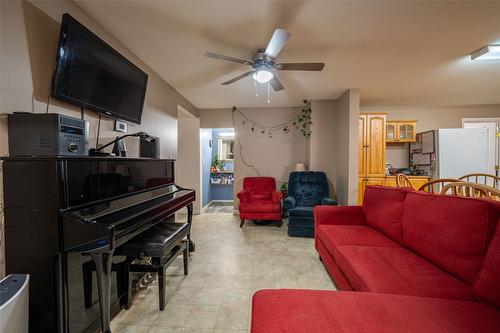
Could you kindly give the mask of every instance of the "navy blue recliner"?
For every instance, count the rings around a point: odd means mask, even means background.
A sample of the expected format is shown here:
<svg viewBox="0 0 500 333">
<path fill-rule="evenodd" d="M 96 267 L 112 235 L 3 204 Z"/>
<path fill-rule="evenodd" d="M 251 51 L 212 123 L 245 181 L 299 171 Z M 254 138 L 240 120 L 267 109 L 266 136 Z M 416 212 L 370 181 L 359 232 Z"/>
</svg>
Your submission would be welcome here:
<svg viewBox="0 0 500 333">
<path fill-rule="evenodd" d="M 293 172 L 289 174 L 288 191 L 288 196 L 284 202 L 284 206 L 287 211 L 289 216 L 288 227 L 288 235 L 300 237 L 314 237 L 314 226 L 313 207 L 317 205 L 337 205 L 337 202 L 329 197 L 329 190 L 326 173 L 317 171 L 304 171 L 300 172 Z"/>
</svg>

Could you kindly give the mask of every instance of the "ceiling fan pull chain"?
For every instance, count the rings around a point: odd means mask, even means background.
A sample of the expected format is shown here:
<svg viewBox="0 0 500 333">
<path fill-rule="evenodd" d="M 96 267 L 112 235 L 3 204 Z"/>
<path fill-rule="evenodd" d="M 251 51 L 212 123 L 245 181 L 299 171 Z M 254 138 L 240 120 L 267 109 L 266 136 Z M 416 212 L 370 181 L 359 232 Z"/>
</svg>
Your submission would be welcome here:
<svg viewBox="0 0 500 333">
<path fill-rule="evenodd" d="M 268 96 L 267 102 L 270 103 L 270 84 L 268 80 L 267 85 L 267 98 Z"/>
</svg>

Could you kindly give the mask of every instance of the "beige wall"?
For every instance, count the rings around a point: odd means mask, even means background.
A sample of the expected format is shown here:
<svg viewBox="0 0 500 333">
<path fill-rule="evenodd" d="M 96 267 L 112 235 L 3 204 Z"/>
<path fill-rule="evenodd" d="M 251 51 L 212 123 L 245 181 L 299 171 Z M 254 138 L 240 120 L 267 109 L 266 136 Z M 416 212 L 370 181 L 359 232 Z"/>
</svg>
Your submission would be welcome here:
<svg viewBox="0 0 500 333">
<path fill-rule="evenodd" d="M 358 146 L 359 136 L 358 123 L 360 98 L 359 89 L 350 89 L 336 101 L 336 108 L 338 115 L 338 137 L 337 141 L 338 153 L 338 167 L 336 179 L 337 187 L 337 193 L 339 204 L 344 205 L 353 205 L 357 203 L 358 181 Z"/>
<path fill-rule="evenodd" d="M 272 138 L 259 135 L 250 131 L 251 126 L 242 124 L 242 118 L 236 113 L 234 125 L 236 133 L 235 178 L 235 193 L 241 189 L 243 177 L 258 175 L 256 171 L 251 167 L 245 165 L 239 153 L 239 139 L 243 148 L 243 155 L 247 163 L 254 166 L 259 171 L 261 175 L 272 176 L 279 180 L 287 180 L 289 172 L 293 171 L 296 162 L 307 162 L 311 170 L 325 171 L 330 184 L 331 196 L 338 199 L 341 204 L 353 204 L 357 202 L 358 125 L 359 103 L 359 91 L 355 89 L 350 89 L 338 100 L 316 100 L 311 102 L 312 114 L 312 136 L 308 139 L 304 138 L 299 132 L 293 130 L 287 135 L 278 135 Z M 297 116 L 301 108 L 270 108 L 240 109 L 251 119 L 267 125 L 275 125 Z M 209 109 L 200 111 L 200 128 L 234 127 L 231 115 L 231 109 Z"/>
<path fill-rule="evenodd" d="M 161 156 L 165 158 L 177 156 L 177 110 L 179 105 L 196 116 L 199 111 L 177 92 L 100 25 L 71 1 L 35 1 L 31 2 L 11 1 L 0 1 L 1 10 L 0 29 L 1 36 L 0 57 L 0 155 L 7 155 L 8 151 L 6 114 L 16 111 L 45 112 L 47 99 L 50 91 L 51 77 L 54 67 L 60 21 L 63 13 L 69 13 L 143 70 L 149 74 L 149 79 L 141 125 L 129 124 L 129 133 L 142 130 L 159 137 L 161 141 Z M 51 100 L 50 112 L 61 113 L 76 117 L 80 116 L 79 109 L 66 103 Z M 118 134 L 112 130 L 114 122 L 109 119 L 102 119 L 100 143 L 108 142 Z M 95 113 L 87 111 L 85 117 L 90 123 L 90 145 L 95 145 L 97 118 Z M 128 152 L 132 156 L 137 155 L 137 141 L 132 139 L 127 141 Z M 0 278 L 3 274 L 3 241 L 0 245 Z"/>
<path fill-rule="evenodd" d="M 235 140 L 235 193 L 241 189 L 243 178 L 249 176 L 257 176 L 257 172 L 253 168 L 246 165 L 240 156 L 240 150 L 247 164 L 252 165 L 259 171 L 260 175 L 275 177 L 277 181 L 282 180 L 288 180 L 288 174 L 293 171 L 296 163 L 306 161 L 306 139 L 297 131 L 293 129 L 287 134 L 278 134 L 272 138 L 252 132 L 249 124 L 243 125 L 241 116 L 236 114 L 234 126 L 231 116 L 231 109 L 203 109 L 199 111 L 201 128 L 235 128 L 236 135 Z M 240 110 L 248 117 L 257 122 L 268 125 L 277 125 L 297 116 L 301 109 L 300 107 L 289 107 L 285 108 L 244 108 Z M 237 199 L 234 204 L 237 205 Z"/>
<path fill-rule="evenodd" d="M 308 158 L 310 170 L 322 171 L 325 172 L 329 181 L 330 195 L 333 198 L 337 198 L 337 181 L 338 159 L 339 148 L 338 145 L 338 128 L 339 116 L 335 106 L 336 100 L 315 100 L 311 102 L 312 116 L 311 136 L 309 141 L 308 149 L 309 153 Z"/>
<path fill-rule="evenodd" d="M 1 2 L 2 15 L 1 26 L 1 69 L 0 110 L 2 114 L 16 111 L 45 112 L 47 99 L 50 91 L 51 78 L 54 67 L 60 22 L 63 13 L 68 12 L 79 20 L 91 30 L 147 73 L 149 77 L 143 116 L 141 125 L 129 123 L 129 132 L 143 130 L 161 138 L 161 157 L 176 157 L 176 121 L 178 104 L 197 116 L 197 109 L 179 94 L 116 39 L 71 1 L 37 1 L 32 3 L 26 2 L 15 1 L 11 2 Z M 52 99 L 49 111 L 80 117 L 79 108 L 66 103 Z M 100 143 L 109 142 L 117 133 L 113 131 L 113 121 L 109 119 L 102 119 Z M 7 155 L 6 119 L 2 116 L 0 131 L 0 155 Z M 95 144 L 97 117 L 95 113 L 87 111 L 85 117 L 90 123 L 91 146 Z M 134 153 L 136 138 L 128 140 L 130 152 Z"/>
<path fill-rule="evenodd" d="M 462 127 L 462 118 L 477 118 L 500 117 L 500 105 L 481 105 L 477 106 L 460 106 L 438 107 L 362 107 L 360 112 L 387 112 L 387 120 L 417 120 L 417 132 L 421 132 L 439 128 L 457 128 Z M 387 162 L 390 163 L 395 167 L 408 167 L 408 162 L 409 144 L 388 144 L 387 149 Z"/>
<path fill-rule="evenodd" d="M 183 109 L 179 109 L 178 124 L 178 154 L 176 164 L 176 184 L 182 187 L 196 190 L 196 200 L 193 206 L 194 215 L 200 213 L 201 198 L 200 195 L 201 191 L 200 158 L 200 119 L 194 116 Z"/>
<path fill-rule="evenodd" d="M 199 112 L 200 124 L 200 128 L 233 128 L 232 111 L 231 107 L 226 109 L 201 109 Z"/>
<path fill-rule="evenodd" d="M 320 100 L 312 101 L 312 134 L 310 139 L 309 156 L 309 162 L 312 170 L 324 171 L 327 175 L 330 185 L 331 197 L 336 198 L 340 205 L 355 204 L 357 199 L 358 130 L 359 100 L 359 91 L 355 89 L 349 89 L 338 100 Z"/>
</svg>

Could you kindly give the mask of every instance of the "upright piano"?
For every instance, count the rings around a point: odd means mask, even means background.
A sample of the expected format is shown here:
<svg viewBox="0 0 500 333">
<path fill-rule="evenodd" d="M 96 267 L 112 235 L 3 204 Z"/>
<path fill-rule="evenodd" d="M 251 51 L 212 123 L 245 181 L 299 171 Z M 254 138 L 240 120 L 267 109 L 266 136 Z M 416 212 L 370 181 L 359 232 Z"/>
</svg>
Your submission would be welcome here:
<svg viewBox="0 0 500 333">
<path fill-rule="evenodd" d="M 112 262 L 120 261 L 119 257 L 113 255 L 116 248 L 161 221 L 172 218 L 173 214 L 183 207 L 187 208 L 189 223 L 191 219 L 195 192 L 175 185 L 173 160 L 106 157 L 14 157 L 3 159 L 6 273 L 30 273 L 30 332 L 82 332 L 95 330 L 101 321 L 109 323 L 110 315 L 119 311 L 121 298 L 126 296 L 118 290 L 111 268 Z M 94 260 L 96 268 L 96 278 L 93 283 L 98 284 L 98 288 L 91 289 L 98 294 L 92 299 L 99 299 L 88 309 L 84 305 L 82 264 Z"/>
</svg>

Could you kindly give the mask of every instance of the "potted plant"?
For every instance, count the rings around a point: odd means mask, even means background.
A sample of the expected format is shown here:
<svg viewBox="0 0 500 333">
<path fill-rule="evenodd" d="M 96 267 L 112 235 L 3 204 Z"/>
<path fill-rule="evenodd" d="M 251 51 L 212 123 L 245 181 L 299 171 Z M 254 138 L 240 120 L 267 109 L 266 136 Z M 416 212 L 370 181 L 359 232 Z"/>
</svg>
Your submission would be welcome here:
<svg viewBox="0 0 500 333">
<path fill-rule="evenodd" d="M 211 172 L 213 173 L 217 173 L 222 171 L 223 169 L 223 161 L 218 159 L 218 155 L 216 153 L 213 158 L 211 168 Z"/>
<path fill-rule="evenodd" d="M 286 181 L 282 181 L 280 187 L 280 191 L 282 192 L 283 196 L 283 198 L 286 198 L 288 195 L 288 182 Z"/>
</svg>

